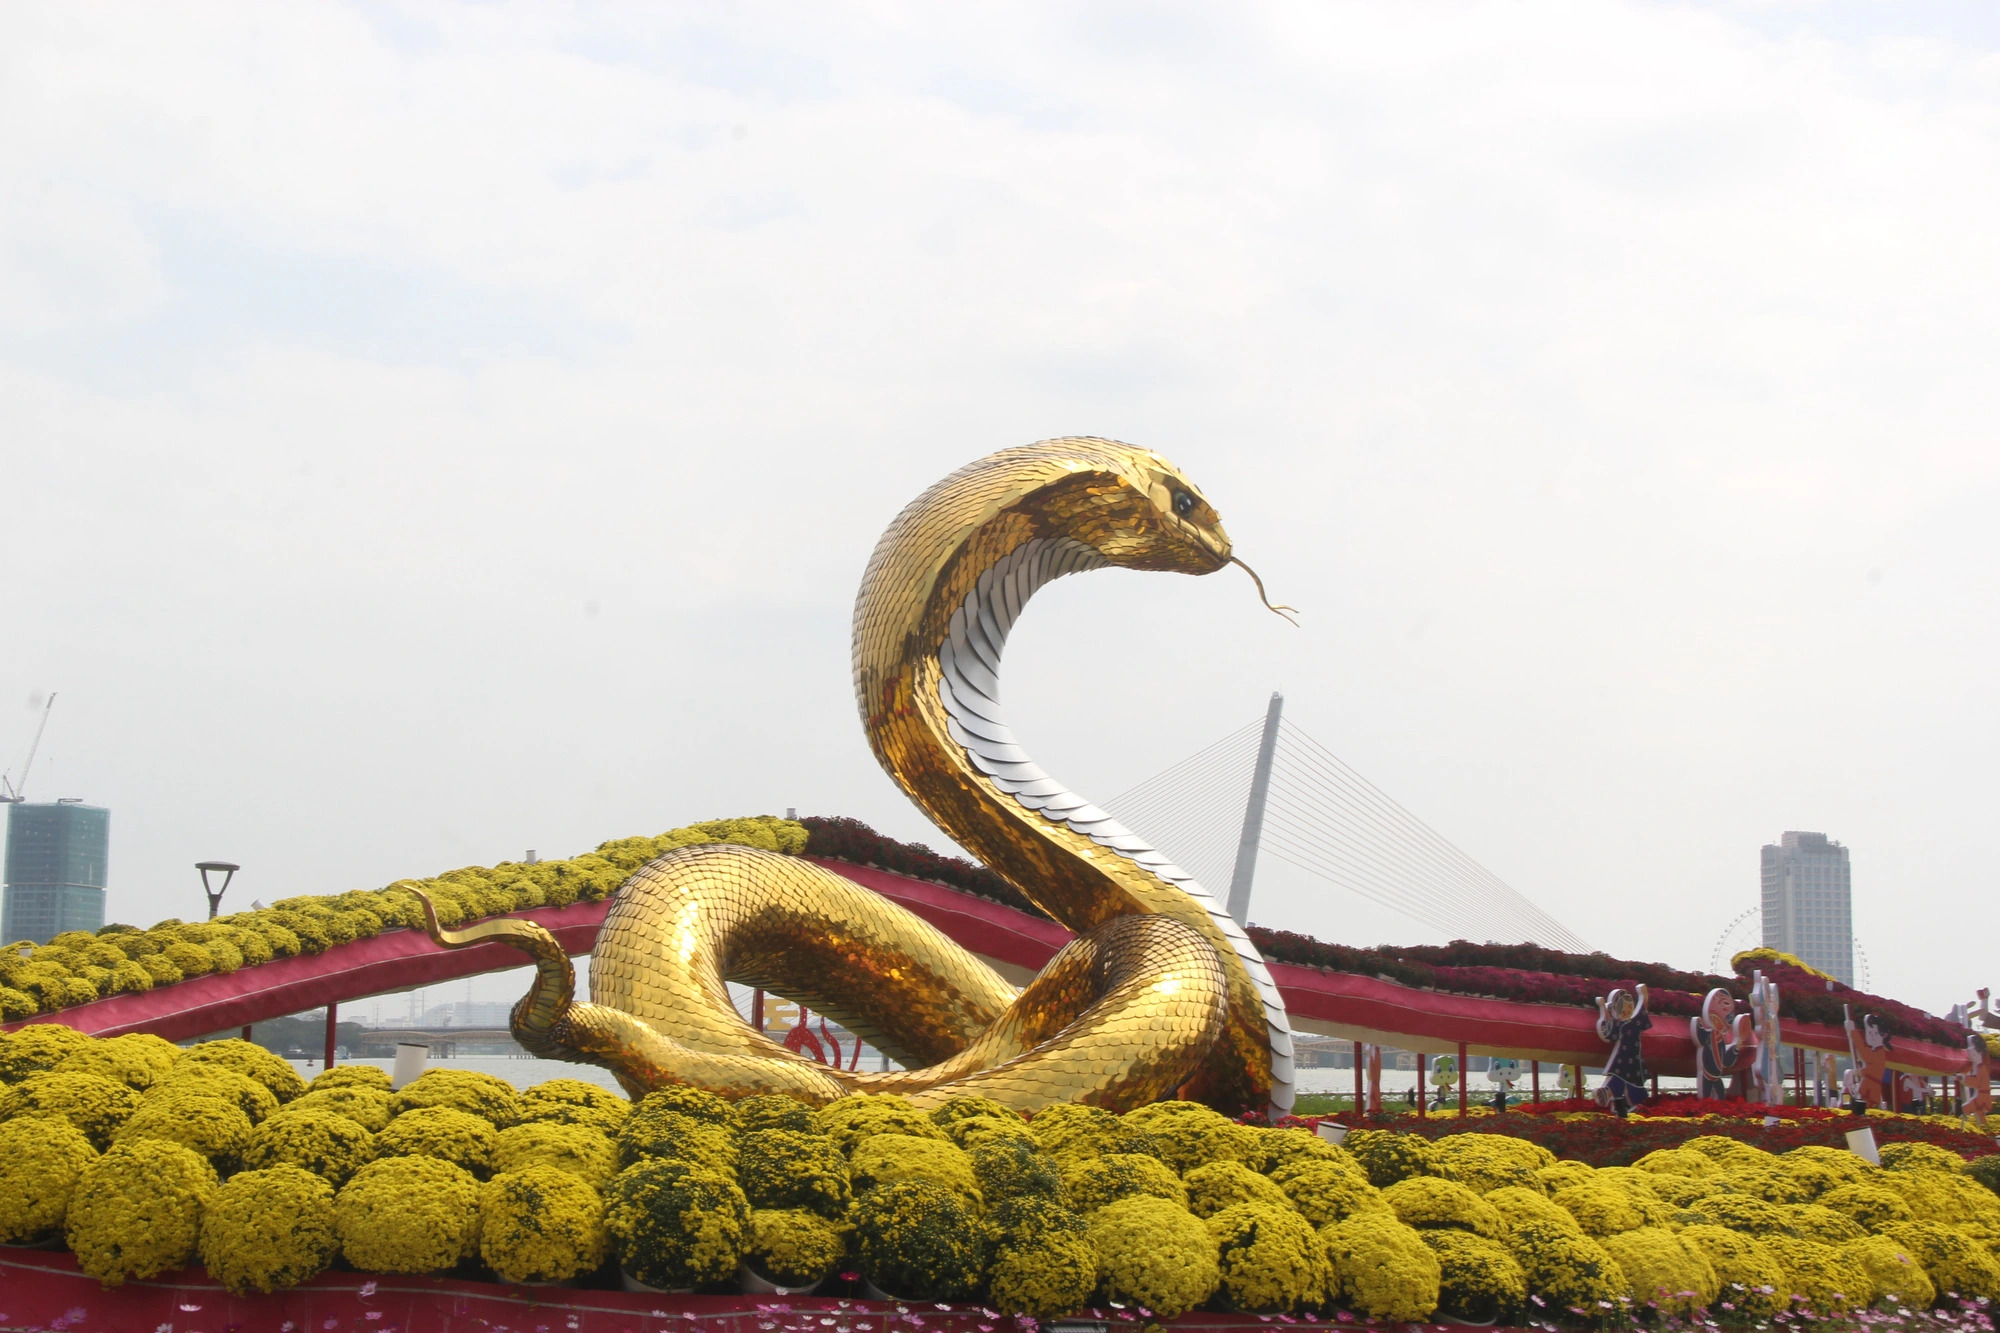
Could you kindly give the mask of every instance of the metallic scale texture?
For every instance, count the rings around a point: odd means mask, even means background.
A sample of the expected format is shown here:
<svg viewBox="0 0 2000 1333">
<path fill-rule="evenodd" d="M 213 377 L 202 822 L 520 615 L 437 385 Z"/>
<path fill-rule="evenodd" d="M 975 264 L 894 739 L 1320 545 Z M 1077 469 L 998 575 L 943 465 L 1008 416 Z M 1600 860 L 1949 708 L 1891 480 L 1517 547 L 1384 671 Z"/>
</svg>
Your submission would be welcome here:
<svg viewBox="0 0 2000 1333">
<path fill-rule="evenodd" d="M 573 969 L 553 938 L 532 923 L 496 920 L 451 933 L 429 918 L 432 937 L 449 948 L 499 938 L 536 958 L 537 982 L 512 1015 L 515 1036 L 538 1055 L 603 1064 L 632 1092 L 686 1082 L 732 1097 L 779 1090 L 819 1103 L 857 1092 L 900 1092 L 924 1106 L 975 1093 L 1026 1111 L 1069 1100 L 1120 1110 L 1181 1092 L 1222 1108 L 1288 1110 L 1292 1101 L 1290 1036 L 1283 1003 L 1255 947 L 1212 895 L 1140 838 L 1038 768 L 1012 735 L 999 704 L 998 674 L 1006 636 L 1034 591 L 1061 575 L 1109 566 L 1207 575 L 1230 563 L 1230 542 L 1201 492 L 1160 455 L 1112 441 L 1072 437 L 999 452 L 953 473 L 906 507 L 879 541 L 856 599 L 853 638 L 854 684 L 866 734 L 882 767 L 940 827 L 1078 936 L 1023 992 L 920 918 L 810 861 L 728 844 L 685 848 L 648 863 L 622 888 L 592 955 L 590 1004 L 575 1002 Z M 910 1068 L 888 1074 L 838 1071 L 786 1050 L 746 1025 L 728 998 L 727 981 L 763 987 L 834 1017 Z"/>
</svg>

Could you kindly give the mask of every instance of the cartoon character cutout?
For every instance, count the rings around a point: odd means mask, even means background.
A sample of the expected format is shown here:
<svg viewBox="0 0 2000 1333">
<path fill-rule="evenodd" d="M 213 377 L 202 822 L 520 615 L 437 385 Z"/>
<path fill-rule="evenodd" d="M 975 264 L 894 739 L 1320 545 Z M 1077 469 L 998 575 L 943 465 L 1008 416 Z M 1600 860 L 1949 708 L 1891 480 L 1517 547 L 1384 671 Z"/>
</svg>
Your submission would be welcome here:
<svg viewBox="0 0 2000 1333">
<path fill-rule="evenodd" d="M 1597 1033 L 1611 1048 L 1605 1066 L 1605 1080 L 1598 1094 L 1598 1100 L 1621 1119 L 1646 1099 L 1648 1074 L 1641 1049 L 1642 1034 L 1652 1026 L 1648 1006 L 1648 988 L 1641 982 L 1635 988 L 1636 994 L 1619 989 L 1598 1000 Z"/>
<path fill-rule="evenodd" d="M 1870 1108 L 1887 1108 L 1891 1075 L 1888 1065 L 1888 1057 L 1892 1048 L 1890 1038 L 1881 1031 L 1874 1015 L 1864 1014 L 1862 1024 L 1857 1024 L 1852 1018 L 1851 1007 L 1843 1005 L 1844 1021 L 1850 1054 L 1859 1073 L 1858 1099 Z"/>
<path fill-rule="evenodd" d="M 1972 1033 L 1967 1039 L 1969 1070 L 1958 1076 L 1961 1115 L 1984 1133 L 1990 1131 L 1986 1120 L 1992 1109 L 1991 1063 L 1989 1050 L 1982 1035 Z"/>
<path fill-rule="evenodd" d="M 1751 992 L 1751 1017 L 1755 1034 L 1756 1050 L 1752 1065 L 1752 1074 L 1760 1101 L 1768 1105 L 1782 1105 L 1786 1102 L 1785 1075 L 1780 1063 L 1781 1037 L 1780 997 L 1777 985 L 1760 971 L 1754 971 Z"/>
<path fill-rule="evenodd" d="M 1698 1095 L 1703 1099 L 1720 1100 L 1728 1098 L 1734 1075 L 1745 1066 L 1747 1055 L 1753 1046 L 1751 1014 L 1734 1015 L 1735 998 L 1725 989 L 1718 987 L 1708 992 L 1701 1004 L 1699 1013 L 1690 1019 L 1690 1032 L 1697 1054 Z"/>
</svg>

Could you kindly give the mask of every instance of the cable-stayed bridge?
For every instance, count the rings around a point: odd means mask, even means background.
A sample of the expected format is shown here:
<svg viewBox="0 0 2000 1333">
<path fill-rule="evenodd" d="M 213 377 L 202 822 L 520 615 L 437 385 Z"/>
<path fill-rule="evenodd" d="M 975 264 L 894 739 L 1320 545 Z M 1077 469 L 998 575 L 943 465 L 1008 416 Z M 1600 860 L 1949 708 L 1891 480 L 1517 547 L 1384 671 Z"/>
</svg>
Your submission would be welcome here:
<svg viewBox="0 0 2000 1333">
<path fill-rule="evenodd" d="M 1282 715 L 1282 696 L 1274 694 L 1265 718 L 1250 722 L 1102 805 L 1122 823 L 1144 836 L 1204 884 L 1226 889 L 1230 912 L 1241 922 L 1246 921 L 1251 888 L 1259 855 L 1269 856 L 1454 938 L 1507 943 L 1531 942 L 1567 951 L 1588 952 L 1587 943 L 1367 780 L 1326 747 Z"/>
</svg>

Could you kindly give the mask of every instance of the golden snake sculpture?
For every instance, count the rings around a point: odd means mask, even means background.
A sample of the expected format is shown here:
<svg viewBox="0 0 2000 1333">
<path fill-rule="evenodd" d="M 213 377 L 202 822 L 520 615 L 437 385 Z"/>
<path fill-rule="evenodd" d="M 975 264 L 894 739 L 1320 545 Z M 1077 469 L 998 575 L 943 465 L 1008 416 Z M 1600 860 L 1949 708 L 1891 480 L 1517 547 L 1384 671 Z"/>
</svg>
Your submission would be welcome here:
<svg viewBox="0 0 2000 1333">
<path fill-rule="evenodd" d="M 634 1096 L 661 1085 L 690 1084 L 731 1097 L 781 1091 L 817 1104 L 859 1092 L 900 1092 L 922 1106 L 976 1093 L 1024 1111 L 1067 1100 L 1120 1110 L 1181 1093 L 1219 1107 L 1284 1111 L 1292 1104 L 1290 1035 L 1283 1003 L 1254 945 L 1213 896 L 1141 839 L 1039 769 L 1015 740 L 999 707 L 998 670 L 1007 633 L 1034 591 L 1059 576 L 1107 566 L 1207 575 L 1235 561 L 1217 514 L 1194 484 L 1159 454 L 1109 440 L 1070 437 L 1002 451 L 959 469 L 906 506 L 878 542 L 857 598 L 852 632 L 856 697 L 872 750 L 891 777 L 943 830 L 1077 936 L 1020 992 L 981 960 L 911 912 L 811 861 L 733 844 L 678 849 L 640 868 L 619 891 L 592 952 L 589 1004 L 575 1000 L 573 967 L 554 937 L 534 923 L 505 919 L 447 932 L 425 902 L 430 937 L 449 948 L 500 939 L 535 958 L 537 979 L 512 1013 L 512 1033 L 533 1054 L 607 1066 Z M 826 1013 L 907 1067 L 879 1073 L 833 1069 L 784 1048 L 741 1019 L 726 983 L 761 987 Z"/>
</svg>

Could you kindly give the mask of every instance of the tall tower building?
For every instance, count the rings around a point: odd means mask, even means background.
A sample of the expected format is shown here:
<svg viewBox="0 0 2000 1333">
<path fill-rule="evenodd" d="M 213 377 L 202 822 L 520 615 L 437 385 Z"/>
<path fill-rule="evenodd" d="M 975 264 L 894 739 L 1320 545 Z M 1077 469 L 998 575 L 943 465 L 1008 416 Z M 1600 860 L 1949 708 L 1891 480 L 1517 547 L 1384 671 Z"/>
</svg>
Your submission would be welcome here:
<svg viewBox="0 0 2000 1333">
<path fill-rule="evenodd" d="M 1762 941 L 1765 946 L 1789 953 L 1848 986 L 1854 985 L 1854 955 L 1851 910 L 1851 871 L 1848 849 L 1821 833 L 1786 831 L 1778 844 L 1761 848 Z"/>
<path fill-rule="evenodd" d="M 0 890 L 0 943 L 28 940 L 43 944 L 65 930 L 95 931 L 104 924 L 108 853 L 109 810 L 69 800 L 43 804 L 12 803 L 7 805 L 7 842 L 4 866 L 4 890 Z"/>
</svg>

